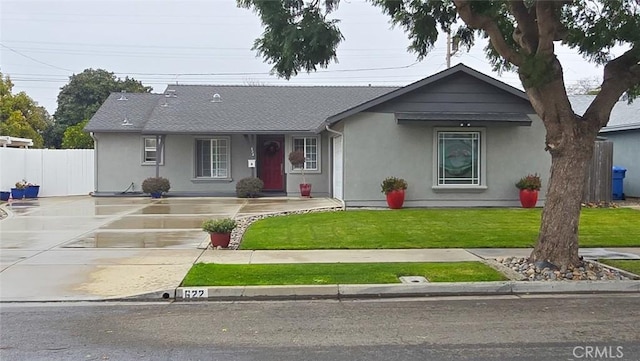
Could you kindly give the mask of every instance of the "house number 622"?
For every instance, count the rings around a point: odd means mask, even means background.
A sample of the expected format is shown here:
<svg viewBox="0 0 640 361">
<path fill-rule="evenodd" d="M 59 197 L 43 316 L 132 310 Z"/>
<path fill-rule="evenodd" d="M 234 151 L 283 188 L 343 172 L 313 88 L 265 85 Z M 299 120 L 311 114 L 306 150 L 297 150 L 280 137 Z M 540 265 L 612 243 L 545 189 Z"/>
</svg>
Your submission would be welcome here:
<svg viewBox="0 0 640 361">
<path fill-rule="evenodd" d="M 194 288 L 192 289 L 183 289 L 183 298 L 207 298 L 208 296 L 208 289 L 204 288 Z"/>
</svg>

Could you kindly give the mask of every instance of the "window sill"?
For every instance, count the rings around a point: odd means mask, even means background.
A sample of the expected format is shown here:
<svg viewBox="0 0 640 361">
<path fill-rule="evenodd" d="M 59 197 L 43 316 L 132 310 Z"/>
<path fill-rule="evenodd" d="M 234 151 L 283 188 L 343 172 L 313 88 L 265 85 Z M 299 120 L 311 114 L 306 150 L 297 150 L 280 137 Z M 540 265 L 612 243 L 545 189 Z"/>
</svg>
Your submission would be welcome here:
<svg viewBox="0 0 640 361">
<path fill-rule="evenodd" d="M 193 183 L 215 183 L 217 182 L 222 183 L 226 183 L 231 182 L 234 180 L 231 178 L 192 178 L 191 181 Z"/>
<path fill-rule="evenodd" d="M 143 166 L 155 166 L 156 164 L 155 162 L 151 163 L 150 162 L 146 162 L 141 164 Z M 159 163 L 159 166 L 163 166 L 164 165 L 163 163 Z"/>
<path fill-rule="evenodd" d="M 321 170 L 305 170 L 304 173 L 307 174 L 320 174 L 322 173 Z M 291 174 L 301 174 L 303 173 L 299 170 L 292 170 L 288 173 Z"/>
<path fill-rule="evenodd" d="M 435 192 L 446 192 L 467 193 L 480 193 L 484 192 L 489 188 L 486 186 L 478 186 L 456 185 L 445 185 L 441 186 L 433 186 L 432 189 Z"/>
</svg>

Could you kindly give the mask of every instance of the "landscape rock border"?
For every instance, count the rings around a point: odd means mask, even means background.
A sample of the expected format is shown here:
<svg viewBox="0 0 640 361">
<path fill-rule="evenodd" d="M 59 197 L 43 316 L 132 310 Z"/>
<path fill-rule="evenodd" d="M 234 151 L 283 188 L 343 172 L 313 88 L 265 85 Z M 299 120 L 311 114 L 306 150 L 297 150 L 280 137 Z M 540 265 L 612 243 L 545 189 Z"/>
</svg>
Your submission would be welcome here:
<svg viewBox="0 0 640 361">
<path fill-rule="evenodd" d="M 233 231 L 231 235 L 231 240 L 228 249 L 233 250 L 238 250 L 245 232 L 251 224 L 259 220 L 269 218 L 297 214 L 319 213 L 324 212 L 329 212 L 344 211 L 344 208 L 340 206 L 334 206 L 332 207 L 325 207 L 301 210 L 270 213 L 258 215 L 239 217 L 235 218 L 237 226 Z"/>
</svg>

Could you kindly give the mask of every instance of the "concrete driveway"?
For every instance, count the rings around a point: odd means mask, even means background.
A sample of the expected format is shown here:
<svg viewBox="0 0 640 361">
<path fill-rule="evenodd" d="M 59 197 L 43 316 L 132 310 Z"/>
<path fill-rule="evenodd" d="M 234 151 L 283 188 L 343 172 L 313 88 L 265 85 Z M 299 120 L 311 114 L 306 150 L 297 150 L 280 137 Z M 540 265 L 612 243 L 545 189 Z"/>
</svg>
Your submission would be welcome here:
<svg viewBox="0 0 640 361">
<path fill-rule="evenodd" d="M 10 215 L 0 222 L 0 302 L 24 301 L 97 300 L 128 297 L 156 292 L 160 294 L 173 290 L 179 285 L 186 273 L 202 254 L 204 250 L 197 247 L 206 242 L 208 235 L 201 231 L 200 225 L 205 218 L 237 217 L 276 212 L 335 207 L 340 203 L 331 199 L 271 198 L 249 199 L 227 198 L 169 198 L 158 200 L 147 198 L 118 198 L 56 197 L 14 202 L 4 208 Z"/>
</svg>

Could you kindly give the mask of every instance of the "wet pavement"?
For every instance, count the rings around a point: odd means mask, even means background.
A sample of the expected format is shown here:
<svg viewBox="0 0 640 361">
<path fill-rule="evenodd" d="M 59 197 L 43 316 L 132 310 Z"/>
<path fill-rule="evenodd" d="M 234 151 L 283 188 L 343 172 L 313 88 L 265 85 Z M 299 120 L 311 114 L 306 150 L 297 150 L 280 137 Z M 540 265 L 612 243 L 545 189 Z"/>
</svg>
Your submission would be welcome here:
<svg viewBox="0 0 640 361">
<path fill-rule="evenodd" d="M 202 221 L 209 218 L 219 218 L 339 206 L 340 202 L 330 199 L 314 198 L 308 199 L 286 198 L 241 199 L 233 198 L 168 198 L 157 200 L 145 197 L 131 198 L 53 197 L 17 202 L 3 206 L 10 216 L 0 221 L 0 301 L 33 301 L 94 300 L 126 297 L 176 288 L 193 263 L 202 255 L 203 251 L 197 247 L 209 238 L 200 228 Z"/>
</svg>

